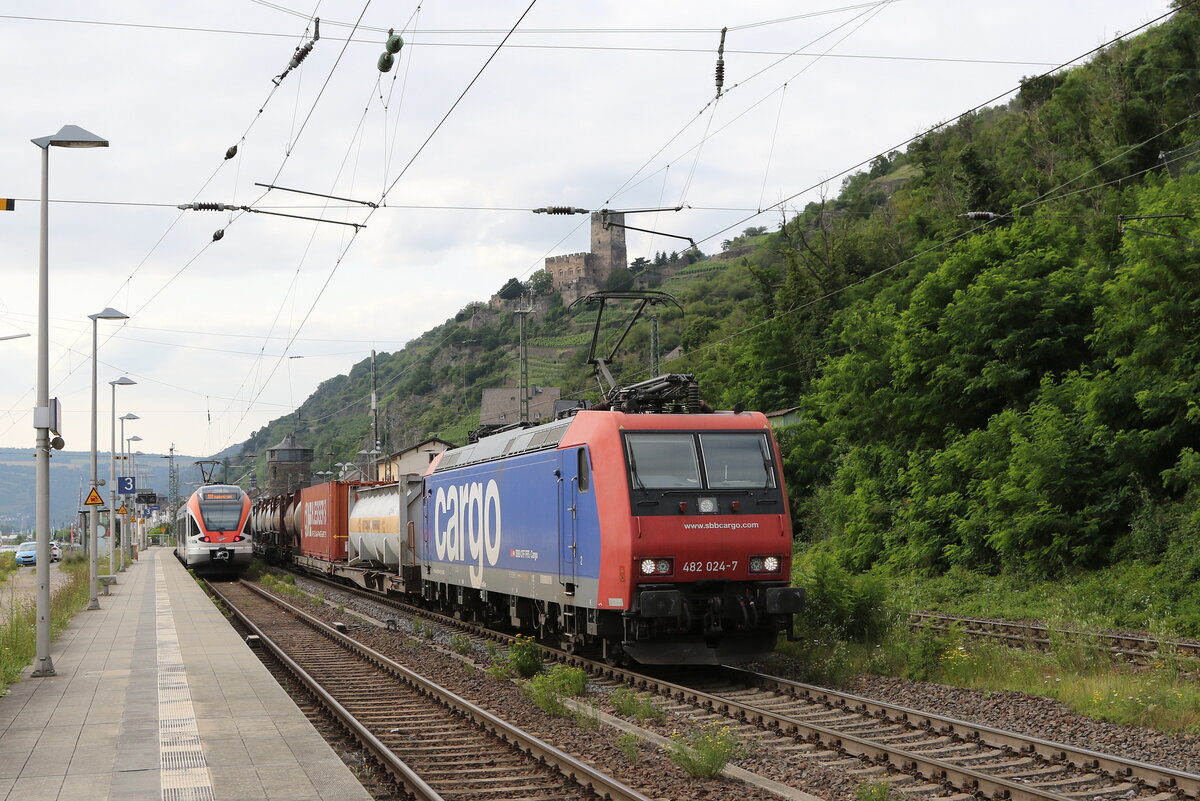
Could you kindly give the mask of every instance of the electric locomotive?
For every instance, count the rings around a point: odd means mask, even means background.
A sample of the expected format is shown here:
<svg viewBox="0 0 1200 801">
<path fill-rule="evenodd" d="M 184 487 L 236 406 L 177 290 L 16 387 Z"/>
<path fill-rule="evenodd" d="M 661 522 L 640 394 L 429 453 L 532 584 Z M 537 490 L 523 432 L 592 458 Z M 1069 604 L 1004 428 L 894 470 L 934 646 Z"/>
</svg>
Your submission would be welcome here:
<svg viewBox="0 0 1200 801">
<path fill-rule="evenodd" d="M 206 485 L 197 489 L 177 512 L 176 525 L 178 544 L 174 550 L 175 555 L 186 567 L 199 573 L 236 575 L 248 568 L 253 558 L 250 525 L 251 503 L 248 496 L 240 487 L 233 485 Z"/>
<path fill-rule="evenodd" d="M 439 456 L 426 478 L 423 522 L 413 564 L 424 600 L 461 615 L 529 630 L 570 650 L 595 646 L 610 660 L 657 664 L 716 664 L 765 658 L 803 604 L 803 590 L 789 586 L 792 537 L 776 447 L 762 413 L 648 414 L 588 410 L 554 423 L 496 434 Z"/>
</svg>

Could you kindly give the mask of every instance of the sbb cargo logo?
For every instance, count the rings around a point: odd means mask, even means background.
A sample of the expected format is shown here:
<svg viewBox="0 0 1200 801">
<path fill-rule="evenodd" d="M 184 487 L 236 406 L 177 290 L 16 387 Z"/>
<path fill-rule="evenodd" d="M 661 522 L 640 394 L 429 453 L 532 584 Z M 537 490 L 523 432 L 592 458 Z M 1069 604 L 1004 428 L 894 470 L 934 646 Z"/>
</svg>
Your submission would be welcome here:
<svg viewBox="0 0 1200 801">
<path fill-rule="evenodd" d="M 434 505 L 434 542 L 437 559 L 445 561 L 470 562 L 469 576 L 471 585 L 476 588 L 481 587 L 485 559 L 489 566 L 495 566 L 499 557 L 502 532 L 502 514 L 499 488 L 495 480 L 490 478 L 487 483 L 473 482 L 437 488 Z"/>
</svg>

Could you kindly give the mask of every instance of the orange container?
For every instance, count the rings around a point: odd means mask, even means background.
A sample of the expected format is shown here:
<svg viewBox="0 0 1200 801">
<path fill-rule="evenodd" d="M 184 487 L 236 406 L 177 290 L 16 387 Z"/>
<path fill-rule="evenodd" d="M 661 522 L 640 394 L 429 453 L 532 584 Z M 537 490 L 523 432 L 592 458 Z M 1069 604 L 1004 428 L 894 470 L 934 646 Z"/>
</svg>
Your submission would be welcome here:
<svg viewBox="0 0 1200 801">
<path fill-rule="evenodd" d="M 302 489 L 300 493 L 300 508 L 297 516 L 301 555 L 331 561 L 345 561 L 347 557 L 348 529 L 348 497 L 350 488 L 359 482 L 330 482 Z"/>
</svg>

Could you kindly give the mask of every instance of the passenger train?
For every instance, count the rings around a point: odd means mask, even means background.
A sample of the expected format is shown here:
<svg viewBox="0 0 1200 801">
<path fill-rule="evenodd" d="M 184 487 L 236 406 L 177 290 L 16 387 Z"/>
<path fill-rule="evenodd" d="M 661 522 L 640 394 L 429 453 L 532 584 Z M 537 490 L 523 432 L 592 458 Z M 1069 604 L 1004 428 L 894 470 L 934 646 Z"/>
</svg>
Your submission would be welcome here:
<svg viewBox="0 0 1200 801">
<path fill-rule="evenodd" d="M 256 500 L 250 522 L 255 550 L 265 558 L 385 594 L 398 595 L 464 618 L 532 633 L 571 650 L 593 648 L 611 661 L 650 664 L 713 664 L 759 660 L 771 653 L 781 632 L 791 633 L 792 616 L 803 608 L 803 590 L 790 586 L 792 535 L 778 449 L 763 413 L 738 411 L 712 412 L 699 402 L 692 376 L 663 376 L 608 408 L 578 410 L 566 418 L 539 425 L 516 425 L 438 455 L 422 475 L 408 475 L 393 483 L 331 482 Z M 217 558 L 201 547 L 200 560 Z"/>
<path fill-rule="evenodd" d="M 248 568 L 253 558 L 253 550 L 249 526 L 251 503 L 246 493 L 238 486 L 218 484 L 199 487 L 178 510 L 176 516 L 177 545 L 174 551 L 177 558 L 189 569 L 206 574 L 238 575 Z"/>
</svg>

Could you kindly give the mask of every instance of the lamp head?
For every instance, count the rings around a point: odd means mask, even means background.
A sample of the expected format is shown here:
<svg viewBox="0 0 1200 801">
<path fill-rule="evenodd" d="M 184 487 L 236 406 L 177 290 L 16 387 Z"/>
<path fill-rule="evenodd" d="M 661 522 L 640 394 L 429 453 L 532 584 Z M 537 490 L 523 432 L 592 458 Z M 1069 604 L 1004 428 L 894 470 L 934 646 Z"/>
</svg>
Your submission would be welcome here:
<svg viewBox="0 0 1200 801">
<path fill-rule="evenodd" d="M 45 149 L 50 146 L 78 148 L 101 147 L 109 147 L 108 141 L 75 125 L 66 125 L 55 135 L 37 138 L 31 141 L 40 148 Z"/>
<path fill-rule="evenodd" d="M 98 313 L 87 315 L 92 321 L 103 319 L 107 320 L 122 319 L 128 319 L 129 316 L 110 307 L 106 307 L 105 309 Z"/>
<path fill-rule="evenodd" d="M 125 376 L 123 376 L 115 380 L 108 382 L 110 385 L 117 386 L 126 386 L 133 385 L 137 384 L 137 382 Z"/>
<path fill-rule="evenodd" d="M 124 420 L 133 420 L 140 419 L 140 417 L 132 413 L 128 413 L 117 419 Z"/>
</svg>

